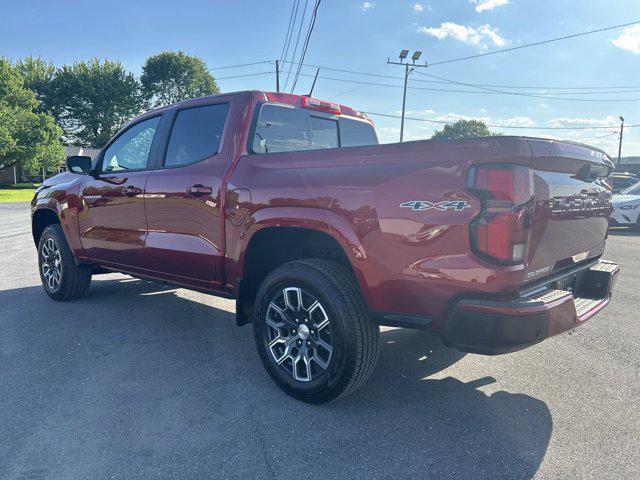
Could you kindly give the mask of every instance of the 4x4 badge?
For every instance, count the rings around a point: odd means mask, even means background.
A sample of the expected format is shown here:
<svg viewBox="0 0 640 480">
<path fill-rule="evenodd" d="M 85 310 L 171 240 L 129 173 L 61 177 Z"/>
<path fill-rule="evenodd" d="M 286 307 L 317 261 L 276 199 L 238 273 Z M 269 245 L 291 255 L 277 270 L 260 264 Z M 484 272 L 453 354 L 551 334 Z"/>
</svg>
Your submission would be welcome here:
<svg viewBox="0 0 640 480">
<path fill-rule="evenodd" d="M 450 201 L 442 201 L 438 202 L 422 201 L 410 201 L 399 204 L 399 207 L 405 208 L 409 208 L 414 211 L 420 211 L 433 209 L 440 211 L 445 211 L 452 209 L 455 211 L 462 211 L 467 208 L 471 208 L 471 205 L 465 201 L 461 200 L 454 200 Z"/>
</svg>

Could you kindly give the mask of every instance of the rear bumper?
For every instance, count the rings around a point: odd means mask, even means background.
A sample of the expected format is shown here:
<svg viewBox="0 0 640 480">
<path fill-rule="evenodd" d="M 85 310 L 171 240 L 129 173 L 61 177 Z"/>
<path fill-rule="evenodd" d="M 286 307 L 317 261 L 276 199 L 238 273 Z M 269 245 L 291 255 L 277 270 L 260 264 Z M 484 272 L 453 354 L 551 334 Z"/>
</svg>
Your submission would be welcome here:
<svg viewBox="0 0 640 480">
<path fill-rule="evenodd" d="M 602 260 L 580 271 L 580 289 L 575 295 L 569 290 L 559 289 L 557 285 L 563 285 L 562 280 L 511 301 L 460 300 L 441 328 L 440 335 L 446 345 L 467 352 L 491 355 L 506 353 L 519 350 L 540 342 L 544 339 L 576 327 L 598 312 L 608 304 L 619 268 L 617 264 Z"/>
</svg>

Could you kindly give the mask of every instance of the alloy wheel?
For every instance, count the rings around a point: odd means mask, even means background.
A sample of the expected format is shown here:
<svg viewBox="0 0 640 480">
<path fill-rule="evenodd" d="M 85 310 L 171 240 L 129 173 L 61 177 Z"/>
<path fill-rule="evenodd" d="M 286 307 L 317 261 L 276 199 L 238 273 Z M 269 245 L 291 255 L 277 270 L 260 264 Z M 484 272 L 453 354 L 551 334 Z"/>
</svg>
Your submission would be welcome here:
<svg viewBox="0 0 640 480">
<path fill-rule="evenodd" d="M 314 295 L 298 287 L 285 287 L 274 295 L 270 302 L 266 313 L 264 338 L 268 349 L 274 361 L 295 380 L 309 382 L 316 379 L 326 371 L 330 363 L 333 350 L 333 334 L 330 320 L 324 308 Z"/>
<path fill-rule="evenodd" d="M 56 292 L 60 285 L 62 274 L 61 255 L 58 246 L 53 238 L 49 236 L 42 245 L 41 254 L 41 268 L 44 279 L 48 288 L 52 291 Z"/>
</svg>

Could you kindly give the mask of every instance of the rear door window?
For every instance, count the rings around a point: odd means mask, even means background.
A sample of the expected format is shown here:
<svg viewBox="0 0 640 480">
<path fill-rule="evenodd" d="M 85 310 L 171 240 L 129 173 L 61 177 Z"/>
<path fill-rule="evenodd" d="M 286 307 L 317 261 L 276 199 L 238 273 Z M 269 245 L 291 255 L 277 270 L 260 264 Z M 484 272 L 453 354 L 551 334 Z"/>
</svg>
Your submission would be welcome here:
<svg viewBox="0 0 640 480">
<path fill-rule="evenodd" d="M 164 164 L 167 167 L 172 167 L 191 164 L 212 156 L 218 153 L 228 109 L 228 104 L 216 104 L 180 110 L 176 117 L 167 148 Z"/>
</svg>

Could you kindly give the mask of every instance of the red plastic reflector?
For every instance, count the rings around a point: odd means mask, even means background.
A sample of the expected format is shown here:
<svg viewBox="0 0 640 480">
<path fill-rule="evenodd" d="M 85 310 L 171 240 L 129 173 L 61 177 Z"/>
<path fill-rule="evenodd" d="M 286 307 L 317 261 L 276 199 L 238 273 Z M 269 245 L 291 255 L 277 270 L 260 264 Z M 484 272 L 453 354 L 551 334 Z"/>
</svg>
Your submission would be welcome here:
<svg viewBox="0 0 640 480">
<path fill-rule="evenodd" d="M 304 108 L 316 110 L 338 115 L 341 114 L 341 109 L 339 104 L 323 101 L 309 97 L 302 97 L 302 105 Z"/>
</svg>

